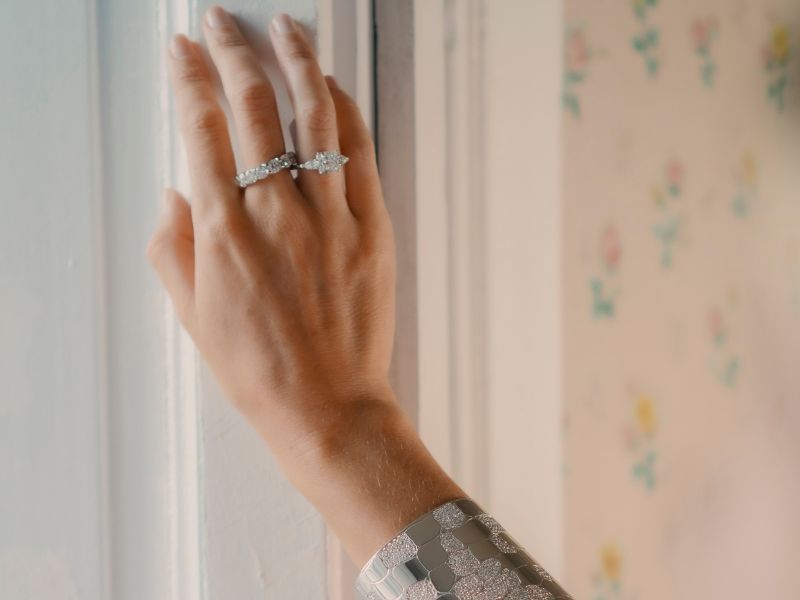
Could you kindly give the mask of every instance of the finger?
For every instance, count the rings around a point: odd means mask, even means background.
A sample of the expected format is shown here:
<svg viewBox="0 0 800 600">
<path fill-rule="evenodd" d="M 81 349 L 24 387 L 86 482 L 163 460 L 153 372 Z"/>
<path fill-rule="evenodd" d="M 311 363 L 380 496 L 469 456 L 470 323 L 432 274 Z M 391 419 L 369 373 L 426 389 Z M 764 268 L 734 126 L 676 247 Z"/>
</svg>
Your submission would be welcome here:
<svg viewBox="0 0 800 600">
<path fill-rule="evenodd" d="M 169 64 L 171 80 L 175 96 L 177 117 L 186 148 L 189 171 L 195 205 L 195 219 L 201 218 L 204 213 L 218 206 L 231 207 L 240 197 L 239 190 L 234 181 L 235 165 L 225 115 L 217 100 L 210 76 L 209 67 L 198 46 L 182 35 L 176 35 L 172 40 Z"/>
<path fill-rule="evenodd" d="M 359 220 L 366 219 L 385 214 L 386 209 L 383 201 L 375 153 L 374 143 L 357 104 L 349 95 L 340 88 L 333 77 L 327 75 L 325 79 L 330 90 L 335 106 L 340 147 L 343 154 L 349 157 L 344 173 L 346 185 L 347 202 L 353 215 Z"/>
<path fill-rule="evenodd" d="M 241 33 L 233 17 L 218 5 L 210 8 L 206 14 L 204 29 L 210 53 L 219 73 L 226 96 L 230 104 L 245 162 L 245 168 L 253 167 L 283 153 L 285 149 L 274 90 L 257 57 Z M 283 171 L 278 174 L 272 175 L 255 185 L 271 188 L 293 184 L 289 171 Z"/>
<path fill-rule="evenodd" d="M 316 59 L 314 51 L 297 23 L 287 15 L 278 15 L 271 22 L 271 36 L 279 65 L 285 77 L 297 124 L 297 151 L 300 162 L 313 159 L 317 151 L 339 151 L 335 106 Z M 344 180 L 342 172 L 332 172 L 321 174 L 316 171 L 301 170 L 298 178 L 301 186 L 311 202 L 323 213 L 347 213 L 347 207 L 344 201 Z"/>
<path fill-rule="evenodd" d="M 179 318 L 186 328 L 190 329 L 194 319 L 194 244 L 192 214 L 189 205 L 179 193 L 168 188 L 164 193 L 158 225 L 147 246 L 147 257 L 156 270 L 174 305 Z"/>
</svg>

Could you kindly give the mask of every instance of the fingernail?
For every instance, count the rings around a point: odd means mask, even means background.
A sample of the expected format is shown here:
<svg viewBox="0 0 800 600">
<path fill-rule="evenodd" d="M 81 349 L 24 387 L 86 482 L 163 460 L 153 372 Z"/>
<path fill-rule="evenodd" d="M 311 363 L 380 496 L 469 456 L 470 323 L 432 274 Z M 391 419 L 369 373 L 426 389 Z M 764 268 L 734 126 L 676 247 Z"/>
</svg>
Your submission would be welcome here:
<svg viewBox="0 0 800 600">
<path fill-rule="evenodd" d="M 275 29 L 279 34 L 287 34 L 295 31 L 296 27 L 294 20 L 287 14 L 280 14 L 274 17 L 272 22 Z"/>
<path fill-rule="evenodd" d="M 223 25 L 229 21 L 229 15 L 221 6 L 211 6 L 206 13 L 205 19 L 208 26 L 213 29 Z"/>
<path fill-rule="evenodd" d="M 190 55 L 191 51 L 190 41 L 182 34 L 177 34 L 172 39 L 170 45 L 170 52 L 174 58 L 184 58 Z"/>
</svg>

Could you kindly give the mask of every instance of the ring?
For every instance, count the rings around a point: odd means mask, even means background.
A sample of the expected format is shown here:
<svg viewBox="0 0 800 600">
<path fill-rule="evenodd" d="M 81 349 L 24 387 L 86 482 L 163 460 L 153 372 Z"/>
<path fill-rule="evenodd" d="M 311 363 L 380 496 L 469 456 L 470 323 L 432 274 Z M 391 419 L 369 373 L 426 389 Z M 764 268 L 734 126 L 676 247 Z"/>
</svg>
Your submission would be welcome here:
<svg viewBox="0 0 800 600">
<path fill-rule="evenodd" d="M 273 158 L 257 166 L 240 173 L 234 178 L 239 187 L 244 188 L 266 178 L 283 170 L 294 168 L 297 158 L 295 152 L 288 152 Z"/>
<path fill-rule="evenodd" d="M 341 154 L 337 151 L 324 151 L 322 152 L 317 152 L 314 158 L 301 164 L 296 163 L 292 168 L 299 169 L 316 170 L 321 174 L 340 171 L 343 165 L 348 162 L 349 158 Z"/>
</svg>

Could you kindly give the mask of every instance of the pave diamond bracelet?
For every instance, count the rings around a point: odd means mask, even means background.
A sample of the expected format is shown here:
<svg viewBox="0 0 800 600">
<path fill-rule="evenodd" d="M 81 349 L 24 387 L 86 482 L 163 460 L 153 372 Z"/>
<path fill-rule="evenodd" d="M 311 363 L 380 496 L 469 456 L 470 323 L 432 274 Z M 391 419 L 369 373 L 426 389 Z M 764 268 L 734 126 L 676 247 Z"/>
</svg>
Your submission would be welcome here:
<svg viewBox="0 0 800 600">
<path fill-rule="evenodd" d="M 357 578 L 356 589 L 363 600 L 551 600 L 571 598 L 541 566 L 537 564 L 501 526 L 472 500 L 464 498 L 448 502 L 417 519 L 387 543 L 370 559 Z"/>
</svg>

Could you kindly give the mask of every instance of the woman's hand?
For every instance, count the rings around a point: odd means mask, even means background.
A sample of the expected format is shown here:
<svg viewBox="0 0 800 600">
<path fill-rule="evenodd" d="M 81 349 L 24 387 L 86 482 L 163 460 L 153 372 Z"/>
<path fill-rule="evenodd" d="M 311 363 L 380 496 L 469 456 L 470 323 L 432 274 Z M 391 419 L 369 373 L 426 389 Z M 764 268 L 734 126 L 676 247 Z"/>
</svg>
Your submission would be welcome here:
<svg viewBox="0 0 800 600">
<path fill-rule="evenodd" d="M 302 162 L 320 151 L 339 150 L 350 159 L 341 173 L 301 172 L 296 182 L 286 170 L 241 190 L 234 181 L 236 169 L 225 116 L 220 106 L 209 67 L 197 45 L 180 35 L 173 40 L 169 63 L 180 126 L 188 157 L 192 205 L 174 191 L 167 191 L 160 221 L 147 252 L 169 293 L 180 319 L 229 397 L 267 441 L 288 478 L 317 506 L 355 561 L 361 564 L 402 526 L 441 503 L 464 494 L 431 457 L 408 418 L 396 405 L 388 380 L 394 325 L 395 256 L 392 229 L 382 197 L 372 142 L 355 103 L 330 80 L 324 79 L 308 41 L 294 22 L 284 14 L 271 22 L 271 38 L 291 96 L 296 122 L 295 148 Z M 245 169 L 264 162 L 285 152 L 273 88 L 231 16 L 216 6 L 207 12 L 205 35 L 235 121 Z"/>
<path fill-rule="evenodd" d="M 300 161 L 311 159 L 317 151 L 339 150 L 351 159 L 341 172 L 302 171 L 295 183 L 288 169 L 241 190 L 234 181 L 236 170 L 226 119 L 217 97 L 211 71 L 199 46 L 181 35 L 174 38 L 169 66 L 190 171 L 192 206 L 174 191 L 167 190 L 162 218 L 147 251 L 171 297 L 180 318 L 232 402 L 264 433 L 271 445 L 298 451 L 298 442 L 323 443 L 350 409 L 367 399 L 378 400 L 390 394 L 387 377 L 393 339 L 395 260 L 392 230 L 382 196 L 372 141 L 355 103 L 333 81 L 322 76 L 313 51 L 300 28 L 286 15 L 272 21 L 271 37 L 296 115 L 296 149 Z M 230 104 L 242 151 L 242 164 L 247 169 L 286 151 L 273 89 L 258 60 L 242 36 L 233 18 L 216 6 L 207 13 L 204 28 L 208 47 Z"/>
</svg>

